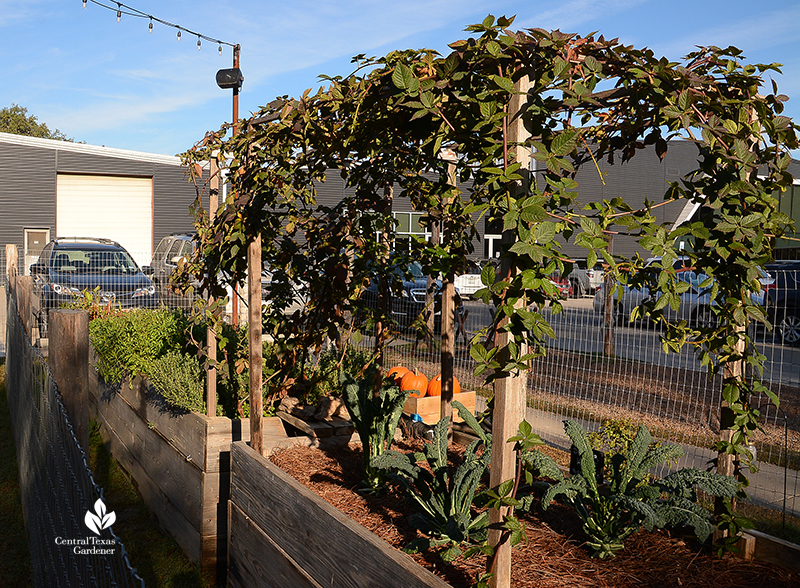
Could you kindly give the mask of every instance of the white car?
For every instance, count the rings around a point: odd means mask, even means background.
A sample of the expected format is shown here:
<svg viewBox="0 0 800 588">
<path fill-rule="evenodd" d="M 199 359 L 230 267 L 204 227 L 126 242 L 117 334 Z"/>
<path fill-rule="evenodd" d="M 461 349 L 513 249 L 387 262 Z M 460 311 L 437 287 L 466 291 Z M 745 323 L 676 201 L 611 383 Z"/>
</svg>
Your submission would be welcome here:
<svg viewBox="0 0 800 588">
<path fill-rule="evenodd" d="M 454 285 L 462 297 L 472 297 L 476 292 L 484 287 L 481 281 L 481 274 L 482 268 L 478 263 L 470 261 L 466 272 L 455 277 Z"/>
</svg>

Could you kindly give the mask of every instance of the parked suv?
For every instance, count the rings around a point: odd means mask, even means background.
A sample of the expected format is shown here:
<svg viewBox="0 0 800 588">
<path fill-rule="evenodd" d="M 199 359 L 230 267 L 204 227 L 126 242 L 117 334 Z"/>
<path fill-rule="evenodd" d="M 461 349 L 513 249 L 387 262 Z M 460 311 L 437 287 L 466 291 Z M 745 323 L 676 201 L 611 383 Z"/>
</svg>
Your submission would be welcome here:
<svg viewBox="0 0 800 588">
<path fill-rule="evenodd" d="M 427 279 L 421 267 L 417 262 L 413 262 L 405 269 L 397 267 L 395 271 L 401 284 L 399 295 L 391 295 L 391 314 L 401 327 L 409 327 L 426 307 Z M 434 280 L 434 287 L 435 298 L 434 307 L 434 330 L 438 332 L 441 328 L 441 294 L 442 284 L 440 280 Z M 371 305 L 377 307 L 379 299 L 379 290 L 377 282 L 372 282 L 366 289 L 364 293 L 365 300 Z M 461 323 L 463 320 L 465 309 L 459 291 L 456 287 L 455 296 L 455 307 Z"/>
<path fill-rule="evenodd" d="M 140 269 L 132 257 L 119 243 L 108 239 L 80 238 L 54 238 L 43 249 L 37 262 L 30 266 L 33 283 L 33 291 L 39 302 L 37 317 L 40 335 L 46 338 L 50 310 L 71 302 L 85 290 L 98 290 L 101 302 L 110 302 L 122 308 L 139 307 L 158 307 L 158 295 L 152 281 L 145 275 L 153 272 L 147 265 Z"/>
</svg>

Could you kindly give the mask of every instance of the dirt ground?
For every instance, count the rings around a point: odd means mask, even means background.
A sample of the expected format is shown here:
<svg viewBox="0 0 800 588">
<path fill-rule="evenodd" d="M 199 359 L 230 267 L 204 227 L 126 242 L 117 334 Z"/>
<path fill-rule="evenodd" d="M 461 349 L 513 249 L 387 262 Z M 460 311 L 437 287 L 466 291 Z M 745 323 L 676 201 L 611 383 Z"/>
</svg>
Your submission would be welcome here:
<svg viewBox="0 0 800 588">
<path fill-rule="evenodd" d="M 524 520 L 528 540 L 514 548 L 512 568 L 512 585 L 516 588 L 586 587 L 611 588 L 655 587 L 738 588 L 797 588 L 800 584 L 800 576 L 778 567 L 727 557 L 721 560 L 691 537 L 665 531 L 637 534 L 627 540 L 623 551 L 614 558 L 606 560 L 592 559 L 589 550 L 583 546 L 585 539 L 579 521 L 571 509 L 554 503 L 546 512 L 538 504 Z M 351 445 L 324 450 L 299 446 L 279 451 L 272 456 L 272 461 L 342 512 L 398 549 L 417 536 L 417 531 L 406 524 L 407 516 L 414 511 L 401 495 L 393 491 L 377 496 L 364 496 L 353 490 L 360 486 L 362 461 L 361 445 Z M 456 588 L 471 586 L 486 565 L 485 558 L 459 559 L 449 564 L 442 563 L 435 554 L 410 556 Z M 421 441 L 409 441 L 396 448 L 402 451 L 413 450 Z"/>
</svg>

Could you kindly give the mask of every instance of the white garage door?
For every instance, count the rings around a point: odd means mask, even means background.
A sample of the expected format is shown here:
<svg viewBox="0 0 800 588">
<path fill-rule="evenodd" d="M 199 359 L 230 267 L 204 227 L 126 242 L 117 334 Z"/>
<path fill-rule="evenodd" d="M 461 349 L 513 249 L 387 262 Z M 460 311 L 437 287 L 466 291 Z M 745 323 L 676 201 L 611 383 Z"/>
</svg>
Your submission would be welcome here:
<svg viewBox="0 0 800 588">
<path fill-rule="evenodd" d="M 107 238 L 119 242 L 134 258 L 141 265 L 149 265 L 152 257 L 153 183 L 151 178 L 72 175 L 57 175 L 57 205 L 56 232 L 58 237 L 84 237 Z"/>
</svg>

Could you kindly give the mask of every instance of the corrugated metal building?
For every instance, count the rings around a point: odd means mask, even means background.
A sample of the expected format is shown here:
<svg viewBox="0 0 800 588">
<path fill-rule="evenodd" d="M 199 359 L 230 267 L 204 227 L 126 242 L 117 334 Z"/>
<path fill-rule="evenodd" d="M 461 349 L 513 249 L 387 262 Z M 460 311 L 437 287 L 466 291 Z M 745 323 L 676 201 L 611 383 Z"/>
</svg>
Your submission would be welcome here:
<svg viewBox="0 0 800 588">
<path fill-rule="evenodd" d="M 195 199 L 196 193 L 177 157 L 168 156 L 0 133 L 0 244 L 17 244 L 26 272 L 40 250 L 51 238 L 72 236 L 109 238 L 119 242 L 142 264 L 150 264 L 152 249 L 163 236 L 174 232 L 191 231 L 193 227 L 189 207 Z"/>
<path fill-rule="evenodd" d="M 38 257 L 38 250 L 51 238 L 58 236 L 88 236 L 114 239 L 127 248 L 140 264 L 149 264 L 152 250 L 162 237 L 171 233 L 192 231 L 192 218 L 189 209 L 195 198 L 195 190 L 178 158 L 174 157 L 0 133 L 0 243 L 14 243 L 25 256 L 25 269 Z M 679 179 L 697 166 L 697 147 L 689 141 L 672 141 L 664 159 L 659 159 L 653 148 L 644 150 L 629 162 L 610 165 L 606 160 L 598 161 L 603 180 L 593 164 L 585 165 L 576 176 L 579 203 L 584 204 L 619 197 L 635 208 L 642 206 L 647 198 L 654 203 L 661 203 L 668 183 Z M 393 207 L 400 234 L 430 236 L 419 222 L 422 214 L 413 210 L 409 201 L 396 196 Z M 500 237 L 498 228 L 481 220 L 478 225 L 479 234 L 474 245 L 474 258 L 488 258 L 496 255 Z M 325 182 L 318 186 L 318 204 L 333 207 L 346 193 L 344 182 L 337 171 L 331 170 Z M 655 209 L 659 221 L 672 223 L 690 218 L 697 206 L 684 203 L 671 203 Z M 796 180 L 794 189 L 781 196 L 781 209 L 800 221 L 800 180 Z M 630 237 L 618 236 L 613 241 L 614 254 L 629 256 L 635 252 L 644 253 Z M 777 257 L 800 257 L 800 241 L 780 240 Z M 585 256 L 585 250 L 565 242 L 564 253 L 576 257 Z M 800 162 L 794 160 L 790 170 L 800 178 Z"/>
</svg>

